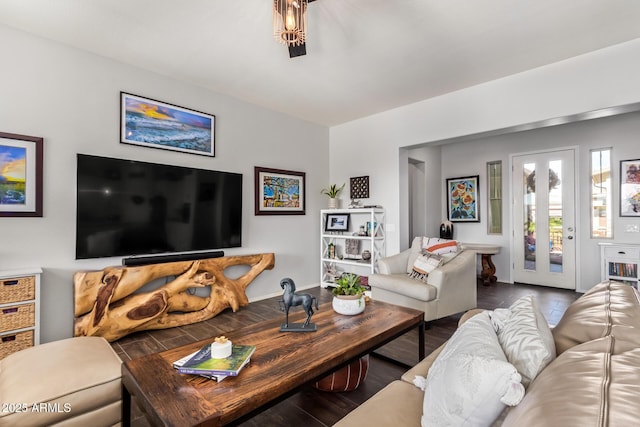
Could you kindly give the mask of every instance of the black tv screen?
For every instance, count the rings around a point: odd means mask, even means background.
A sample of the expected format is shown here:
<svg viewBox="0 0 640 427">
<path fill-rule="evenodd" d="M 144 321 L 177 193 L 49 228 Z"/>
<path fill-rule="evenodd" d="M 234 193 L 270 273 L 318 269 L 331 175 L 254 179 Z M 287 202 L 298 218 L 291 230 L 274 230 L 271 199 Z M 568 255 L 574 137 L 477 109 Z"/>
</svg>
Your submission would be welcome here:
<svg viewBox="0 0 640 427">
<path fill-rule="evenodd" d="M 237 247 L 241 246 L 242 202 L 242 174 L 216 171 L 78 154 L 77 159 L 77 190 L 76 259 L 198 251 Z"/>
</svg>

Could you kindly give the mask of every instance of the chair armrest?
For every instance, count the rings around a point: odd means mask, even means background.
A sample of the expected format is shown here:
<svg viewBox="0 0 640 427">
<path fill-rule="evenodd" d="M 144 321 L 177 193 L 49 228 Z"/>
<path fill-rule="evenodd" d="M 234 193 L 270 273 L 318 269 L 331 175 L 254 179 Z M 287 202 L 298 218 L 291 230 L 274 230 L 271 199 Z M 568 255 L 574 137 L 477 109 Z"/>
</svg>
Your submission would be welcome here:
<svg viewBox="0 0 640 427">
<path fill-rule="evenodd" d="M 452 260 L 444 265 L 439 267 L 430 273 L 427 279 L 427 283 L 433 286 L 437 289 L 438 308 L 438 318 L 477 307 L 477 300 L 476 255 L 475 251 L 464 251 Z"/>
<path fill-rule="evenodd" d="M 405 273 L 407 270 L 407 265 L 411 249 L 408 249 L 395 255 L 394 255 L 380 259 L 377 263 L 378 271 L 379 274 L 394 274 Z"/>
</svg>

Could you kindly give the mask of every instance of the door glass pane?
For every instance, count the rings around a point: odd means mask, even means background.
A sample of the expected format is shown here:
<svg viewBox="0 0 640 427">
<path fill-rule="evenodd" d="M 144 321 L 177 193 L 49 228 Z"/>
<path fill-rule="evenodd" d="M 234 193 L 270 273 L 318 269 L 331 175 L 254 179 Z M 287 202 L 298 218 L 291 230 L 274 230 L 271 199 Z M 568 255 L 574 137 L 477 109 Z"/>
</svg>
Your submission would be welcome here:
<svg viewBox="0 0 640 427">
<path fill-rule="evenodd" d="M 549 255 L 551 272 L 562 272 L 563 267 L 562 260 L 563 224 L 562 186 L 562 161 L 559 160 L 549 161 L 549 247 L 550 251 Z"/>
<path fill-rule="evenodd" d="M 535 233 L 536 225 L 536 199 L 535 194 L 536 184 L 535 163 L 525 163 L 523 166 L 524 173 L 523 180 L 523 194 L 524 196 L 523 205 L 524 245 L 524 270 L 536 270 L 536 237 Z"/>
</svg>

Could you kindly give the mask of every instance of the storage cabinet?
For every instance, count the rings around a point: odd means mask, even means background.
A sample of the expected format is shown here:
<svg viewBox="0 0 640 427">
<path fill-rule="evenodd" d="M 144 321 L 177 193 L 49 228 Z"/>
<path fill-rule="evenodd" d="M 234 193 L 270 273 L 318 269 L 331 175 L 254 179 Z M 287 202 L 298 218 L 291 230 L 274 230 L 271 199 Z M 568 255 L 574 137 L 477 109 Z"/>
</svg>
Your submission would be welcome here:
<svg viewBox="0 0 640 427">
<path fill-rule="evenodd" d="M 41 269 L 32 269 L 0 271 L 0 360 L 14 352 L 39 344 L 40 336 L 39 331 L 40 315 L 40 283 Z"/>
<path fill-rule="evenodd" d="M 640 252 L 640 245 L 607 243 L 600 243 L 601 249 L 601 280 L 614 280 L 626 283 L 638 289 L 638 285 L 640 280 L 639 276 Z"/>
<path fill-rule="evenodd" d="M 321 263 L 320 279 L 321 287 L 333 286 L 336 279 L 343 273 L 353 273 L 366 277 L 376 272 L 376 261 L 385 256 L 385 213 L 383 208 L 362 208 L 360 209 L 331 209 L 321 210 L 320 223 L 320 245 Z M 341 223 L 346 219 L 346 223 Z"/>
</svg>

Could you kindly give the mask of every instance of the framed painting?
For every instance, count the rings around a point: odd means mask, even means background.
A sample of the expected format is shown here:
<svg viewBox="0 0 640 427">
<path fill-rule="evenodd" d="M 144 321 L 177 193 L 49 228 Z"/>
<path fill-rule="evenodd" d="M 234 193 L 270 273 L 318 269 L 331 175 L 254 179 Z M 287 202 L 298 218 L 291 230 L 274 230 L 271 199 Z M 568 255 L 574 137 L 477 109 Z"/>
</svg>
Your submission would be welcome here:
<svg viewBox="0 0 640 427">
<path fill-rule="evenodd" d="M 448 212 L 448 219 L 452 222 L 479 222 L 479 196 L 478 192 L 479 186 L 479 175 L 472 176 L 446 179 L 446 188 Z"/>
<path fill-rule="evenodd" d="M 259 167 L 255 167 L 254 171 L 255 179 L 255 215 L 305 215 L 305 173 L 301 172 Z"/>
<path fill-rule="evenodd" d="M 636 159 L 634 160 L 625 160 L 620 162 L 620 175 L 621 179 L 620 190 L 620 217 L 640 217 L 640 159 Z"/>
<path fill-rule="evenodd" d="M 43 181 L 43 138 L 0 132 L 0 217 L 43 217 L 43 195 L 42 191 Z"/>
<path fill-rule="evenodd" d="M 159 101 L 121 92 L 121 142 L 136 145 L 215 157 L 215 116 Z"/>
<path fill-rule="evenodd" d="M 340 214 L 327 214 L 326 218 L 325 227 L 325 231 L 330 232 L 347 232 L 349 228 L 350 213 L 342 213 Z"/>
</svg>

